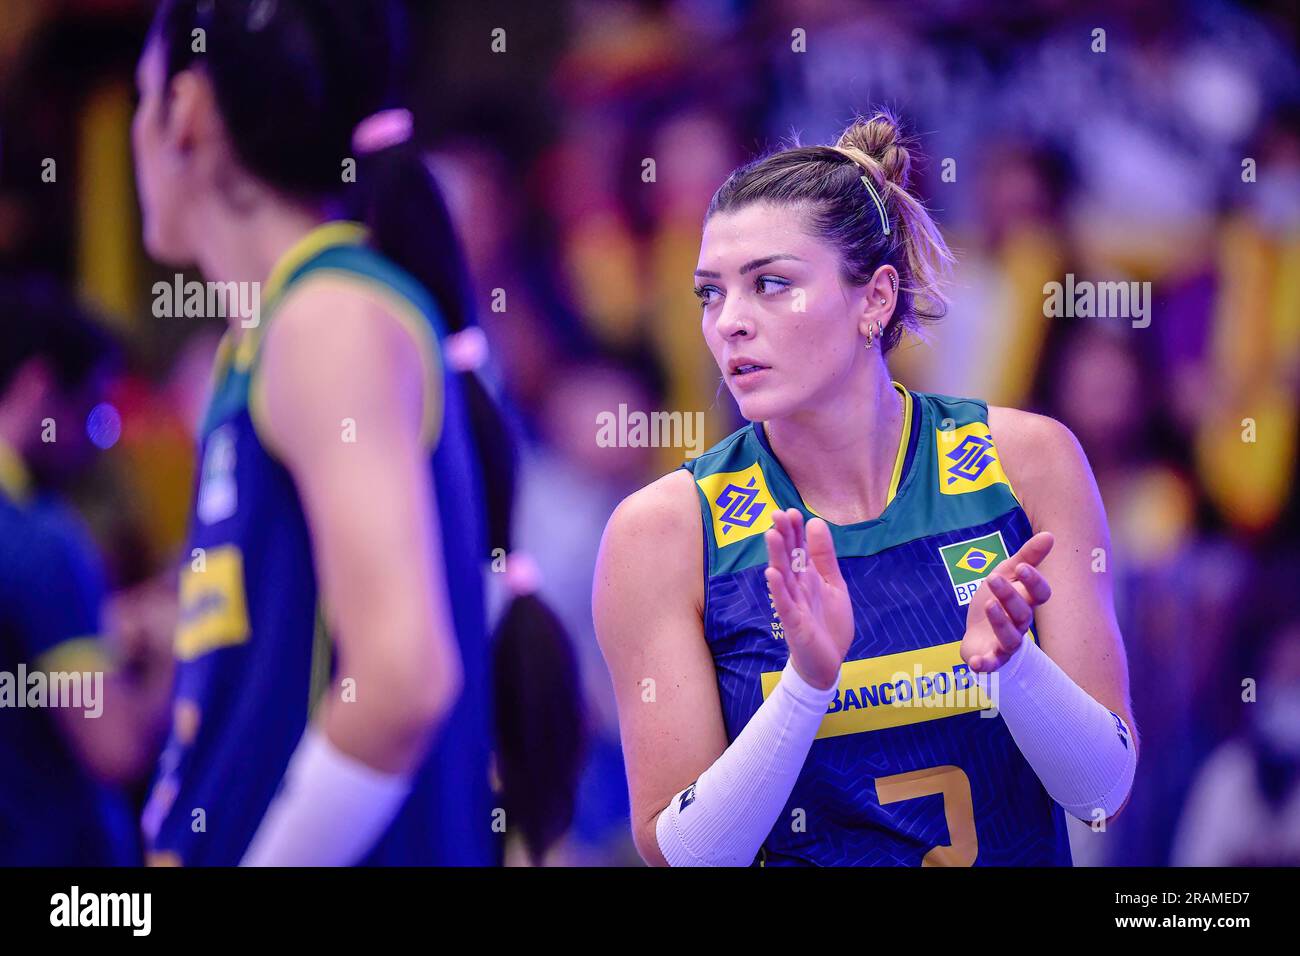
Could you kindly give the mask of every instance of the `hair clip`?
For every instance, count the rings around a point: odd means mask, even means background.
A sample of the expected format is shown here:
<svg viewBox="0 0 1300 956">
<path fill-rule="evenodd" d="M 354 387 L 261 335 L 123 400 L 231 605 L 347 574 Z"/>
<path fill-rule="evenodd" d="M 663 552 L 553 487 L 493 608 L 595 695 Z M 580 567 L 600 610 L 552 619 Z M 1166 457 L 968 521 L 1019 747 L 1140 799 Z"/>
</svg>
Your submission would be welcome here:
<svg viewBox="0 0 1300 956">
<path fill-rule="evenodd" d="M 510 593 L 517 597 L 522 597 L 535 593 L 540 586 L 542 577 L 540 566 L 530 554 L 520 549 L 509 553 L 506 558 L 505 583 Z"/>
<path fill-rule="evenodd" d="M 443 350 L 448 366 L 454 370 L 462 373 L 476 371 L 486 363 L 489 355 L 489 344 L 483 329 L 475 324 L 449 336 L 443 341 Z"/>
<path fill-rule="evenodd" d="M 861 180 L 867 188 L 875 204 L 879 214 L 883 233 L 887 235 L 891 234 L 888 220 L 884 205 L 869 177 L 865 174 L 860 176 Z"/>
<path fill-rule="evenodd" d="M 354 129 L 352 140 L 352 148 L 357 155 L 372 154 L 408 141 L 412 137 L 413 127 L 413 118 L 411 112 L 404 108 L 391 108 L 378 111 L 361 120 Z"/>
</svg>

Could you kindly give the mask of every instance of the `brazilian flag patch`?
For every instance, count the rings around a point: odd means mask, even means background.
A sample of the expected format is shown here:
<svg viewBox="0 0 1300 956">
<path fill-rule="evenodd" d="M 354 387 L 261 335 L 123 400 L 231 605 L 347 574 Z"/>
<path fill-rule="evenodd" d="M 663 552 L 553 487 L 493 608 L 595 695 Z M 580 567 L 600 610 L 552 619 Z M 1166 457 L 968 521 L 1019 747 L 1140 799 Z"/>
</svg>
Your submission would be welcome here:
<svg viewBox="0 0 1300 956">
<path fill-rule="evenodd" d="M 1009 556 L 1000 531 L 996 531 L 988 535 L 940 547 L 939 553 L 953 586 L 959 605 L 966 606 L 981 582 L 986 578 L 997 565 Z"/>
</svg>

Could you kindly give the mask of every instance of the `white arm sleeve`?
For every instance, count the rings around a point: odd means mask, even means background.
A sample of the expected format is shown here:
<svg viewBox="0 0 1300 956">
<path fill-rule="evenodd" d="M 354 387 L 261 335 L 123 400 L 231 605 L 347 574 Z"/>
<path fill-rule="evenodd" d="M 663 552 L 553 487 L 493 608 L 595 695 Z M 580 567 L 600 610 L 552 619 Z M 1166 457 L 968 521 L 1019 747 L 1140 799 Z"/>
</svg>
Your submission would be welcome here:
<svg viewBox="0 0 1300 956">
<path fill-rule="evenodd" d="M 291 759 L 279 792 L 272 801 L 240 865 L 245 866 L 348 866 L 356 864 L 374 847 L 402 807 L 411 787 L 407 776 L 384 773 L 337 749 L 320 727 L 309 725 Z"/>
<path fill-rule="evenodd" d="M 838 680 L 824 691 L 807 684 L 788 661 L 775 688 L 732 743 L 694 783 L 673 797 L 656 821 L 656 841 L 670 866 L 750 866 L 790 795 L 818 729 L 838 688 Z"/>
<path fill-rule="evenodd" d="M 1126 722 L 1086 693 L 1029 636 L 989 683 L 990 674 L 978 674 L 976 680 L 991 695 L 1015 742 L 1051 797 L 1067 811 L 1085 822 L 1093 822 L 1095 810 L 1101 809 L 1108 818 L 1122 806 L 1132 787 L 1137 763 L 1135 744 Z"/>
</svg>

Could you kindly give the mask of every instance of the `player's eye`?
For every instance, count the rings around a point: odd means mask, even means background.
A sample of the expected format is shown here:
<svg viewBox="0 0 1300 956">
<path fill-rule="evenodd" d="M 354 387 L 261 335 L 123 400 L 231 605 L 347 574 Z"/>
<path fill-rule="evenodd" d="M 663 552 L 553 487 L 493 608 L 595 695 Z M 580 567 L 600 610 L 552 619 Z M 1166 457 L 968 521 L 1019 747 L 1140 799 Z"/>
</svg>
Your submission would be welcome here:
<svg viewBox="0 0 1300 956">
<path fill-rule="evenodd" d="M 710 285 L 706 286 L 698 286 L 694 288 L 694 294 L 700 301 L 702 307 L 706 307 L 716 301 L 715 297 L 720 297 L 721 293 L 715 286 Z"/>
<path fill-rule="evenodd" d="M 776 276 L 764 275 L 757 278 L 755 284 L 756 291 L 763 295 L 777 295 L 790 288 L 792 285 L 791 281 Z"/>
</svg>

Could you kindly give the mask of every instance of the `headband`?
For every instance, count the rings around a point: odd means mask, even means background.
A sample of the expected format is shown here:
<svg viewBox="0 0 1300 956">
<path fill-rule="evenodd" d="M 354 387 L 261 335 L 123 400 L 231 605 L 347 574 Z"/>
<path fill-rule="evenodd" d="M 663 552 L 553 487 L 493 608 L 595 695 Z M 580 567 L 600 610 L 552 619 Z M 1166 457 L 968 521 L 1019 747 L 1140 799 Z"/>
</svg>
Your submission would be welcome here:
<svg viewBox="0 0 1300 956">
<path fill-rule="evenodd" d="M 489 356 L 489 344 L 482 327 L 474 325 L 448 336 L 444 341 L 443 348 L 448 366 L 458 372 L 474 372 L 485 364 Z"/>
</svg>

